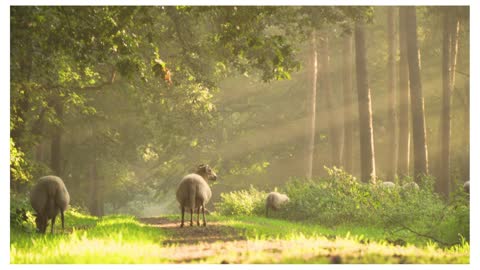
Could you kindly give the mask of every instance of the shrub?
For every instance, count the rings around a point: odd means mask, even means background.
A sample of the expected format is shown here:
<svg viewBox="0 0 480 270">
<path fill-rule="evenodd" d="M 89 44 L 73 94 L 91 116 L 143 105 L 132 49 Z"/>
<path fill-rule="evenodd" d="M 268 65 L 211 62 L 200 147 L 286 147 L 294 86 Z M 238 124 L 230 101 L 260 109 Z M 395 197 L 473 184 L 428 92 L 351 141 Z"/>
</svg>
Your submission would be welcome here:
<svg viewBox="0 0 480 270">
<path fill-rule="evenodd" d="M 26 231 L 35 231 L 35 225 L 33 213 L 32 208 L 29 201 L 28 196 L 22 196 L 15 194 L 11 194 L 10 207 L 10 224 L 11 228 L 19 229 Z"/>
<path fill-rule="evenodd" d="M 263 191 L 259 191 L 252 186 L 247 190 L 242 190 L 225 193 L 221 193 L 221 200 L 219 203 L 215 203 L 215 207 L 220 214 L 225 215 L 261 215 L 265 213 L 265 200 L 267 193 Z"/>
<path fill-rule="evenodd" d="M 308 179 L 291 179 L 283 189 L 290 199 L 284 210 L 278 212 L 277 216 L 285 219 L 306 221 L 313 222 L 328 226 L 347 225 L 362 226 L 373 226 L 383 228 L 387 234 L 388 238 L 415 241 L 419 238 L 435 241 L 440 244 L 448 245 L 460 243 L 464 240 L 469 240 L 469 210 L 468 195 L 462 191 L 460 184 L 447 203 L 433 190 L 434 178 L 426 176 L 422 177 L 419 183 L 419 189 L 404 189 L 401 185 L 413 181 L 411 178 L 397 179 L 397 184 L 394 188 L 386 189 L 379 185 L 374 185 L 360 182 L 354 177 L 337 168 L 330 169 L 326 168 L 328 176 L 324 178 Z M 226 215 L 264 215 L 266 193 L 251 187 L 249 190 L 243 190 L 222 194 L 222 201 L 217 204 L 220 213 Z"/>
</svg>

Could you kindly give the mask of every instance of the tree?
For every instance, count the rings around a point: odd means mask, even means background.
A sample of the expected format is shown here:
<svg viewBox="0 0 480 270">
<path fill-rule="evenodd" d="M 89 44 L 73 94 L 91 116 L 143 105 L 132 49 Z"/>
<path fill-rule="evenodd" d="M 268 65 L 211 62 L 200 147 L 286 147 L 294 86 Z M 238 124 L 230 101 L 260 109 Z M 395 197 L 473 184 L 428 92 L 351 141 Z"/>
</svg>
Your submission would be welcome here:
<svg viewBox="0 0 480 270">
<path fill-rule="evenodd" d="M 367 59 L 365 43 L 365 37 L 364 22 L 358 20 L 355 25 L 355 51 L 357 87 L 358 95 L 359 120 L 360 142 L 360 151 L 361 179 L 363 182 L 376 181 L 375 159 L 373 129 L 371 99 L 371 95 L 368 82 Z"/>
<path fill-rule="evenodd" d="M 342 139 L 339 121 L 337 121 L 338 115 L 334 102 L 334 98 L 332 86 L 332 76 L 329 45 L 329 36 L 326 31 L 322 31 L 319 44 L 320 50 L 319 48 L 320 62 L 321 63 L 320 70 L 321 70 L 319 78 L 323 95 L 322 96 L 325 101 L 325 110 L 327 111 L 329 135 L 330 152 L 331 158 L 330 165 L 340 167 L 342 164 Z"/>
<path fill-rule="evenodd" d="M 417 181 L 423 175 L 428 174 L 428 159 L 427 144 L 425 120 L 424 100 L 423 96 L 420 72 L 419 57 L 417 38 L 417 32 L 416 11 L 415 7 L 407 6 L 409 7 L 401 7 L 405 10 L 406 24 L 406 29 L 407 49 L 410 85 L 412 117 L 413 150 L 414 154 L 414 176 Z"/>
<path fill-rule="evenodd" d="M 441 192 L 447 197 L 450 192 L 451 187 L 450 176 L 450 159 L 451 153 L 450 149 L 451 143 L 451 98 L 455 83 L 455 77 L 456 61 L 458 49 L 458 42 L 459 26 L 460 22 L 455 13 L 455 8 L 443 8 L 443 35 L 442 58 L 442 73 L 443 95 L 442 99 L 443 103 L 442 107 L 441 132 L 441 162 L 439 178 Z"/>
<path fill-rule="evenodd" d="M 307 164 L 306 175 L 308 179 L 312 177 L 313 163 L 315 140 L 315 135 L 316 127 L 315 129 L 316 115 L 316 103 L 317 81 L 317 49 L 316 32 L 313 28 L 311 35 L 311 54 L 310 58 L 311 64 L 311 83 L 312 83 L 309 97 L 310 101 L 308 113 L 309 115 L 308 131 L 307 154 Z"/>
<path fill-rule="evenodd" d="M 405 11 L 403 7 L 399 7 L 399 45 L 400 49 L 399 72 L 399 100 L 398 109 L 399 113 L 398 115 L 399 125 L 398 140 L 399 138 L 398 147 L 398 172 L 400 176 L 405 176 L 409 175 L 410 144 L 409 118 L 410 90 L 409 85 L 408 62 L 406 38 L 406 22 Z"/>
<path fill-rule="evenodd" d="M 353 78 L 353 67 L 352 63 L 353 55 L 353 43 L 352 34 L 347 32 L 343 38 L 343 85 L 343 93 L 344 101 L 343 99 L 344 117 L 344 163 L 345 169 L 348 173 L 352 173 L 353 169 L 353 140 L 354 116 L 354 97 Z"/>
<path fill-rule="evenodd" d="M 388 62 L 387 66 L 388 72 L 388 123 L 387 127 L 389 140 L 388 145 L 388 161 L 386 171 L 387 179 L 392 180 L 394 179 L 397 173 L 398 144 L 397 135 L 397 114 L 396 110 L 397 78 L 397 67 L 396 63 L 397 49 L 396 42 L 395 17 L 396 7 L 388 7 L 387 14 L 388 57 Z"/>
</svg>

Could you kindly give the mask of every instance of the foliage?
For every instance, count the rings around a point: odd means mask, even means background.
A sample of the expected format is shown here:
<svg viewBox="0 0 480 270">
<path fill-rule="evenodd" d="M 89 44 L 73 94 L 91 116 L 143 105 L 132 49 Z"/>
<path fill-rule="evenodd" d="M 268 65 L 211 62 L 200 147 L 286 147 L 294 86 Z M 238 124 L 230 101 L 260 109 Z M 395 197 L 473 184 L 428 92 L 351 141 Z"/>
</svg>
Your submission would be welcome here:
<svg viewBox="0 0 480 270">
<path fill-rule="evenodd" d="M 12 138 L 10 138 L 10 171 L 11 177 L 14 181 L 23 182 L 28 182 L 30 178 L 31 180 L 31 175 L 29 170 L 28 161 L 24 158 L 25 154 L 22 151 L 22 150 L 16 147 L 14 142 Z"/>
<path fill-rule="evenodd" d="M 28 197 L 16 195 L 12 194 L 10 204 L 10 228 L 13 230 L 20 230 L 28 232 L 33 232 L 35 229 L 35 225 L 34 218 L 31 206 Z"/>
<path fill-rule="evenodd" d="M 251 186 L 248 190 L 240 190 L 221 194 L 221 201 L 215 205 L 216 209 L 220 214 L 224 215 L 241 216 L 260 215 L 265 213 L 265 201 L 267 194 L 267 192 L 257 190 L 255 187 Z"/>
<path fill-rule="evenodd" d="M 404 179 L 402 184 L 397 183 L 396 188 L 385 188 L 380 185 L 365 184 L 358 182 L 355 178 L 341 170 L 334 167 L 333 169 L 326 168 L 329 177 L 311 180 L 295 179 L 287 183 L 284 190 L 290 199 L 284 210 L 279 212 L 279 216 L 286 219 L 310 221 L 329 226 L 337 226 L 341 224 L 349 224 L 359 226 L 371 226 L 383 228 L 392 240 L 410 237 L 421 237 L 432 240 L 444 245 L 453 245 L 469 239 L 469 213 L 468 201 L 464 192 L 457 190 L 450 204 L 446 204 L 433 190 L 433 179 L 429 177 L 423 177 L 418 189 L 401 187 L 411 179 Z M 223 201 L 217 204 L 219 213 L 226 215 L 264 215 L 265 192 L 263 195 L 252 187 L 248 190 L 240 190 L 220 195 Z"/>
</svg>

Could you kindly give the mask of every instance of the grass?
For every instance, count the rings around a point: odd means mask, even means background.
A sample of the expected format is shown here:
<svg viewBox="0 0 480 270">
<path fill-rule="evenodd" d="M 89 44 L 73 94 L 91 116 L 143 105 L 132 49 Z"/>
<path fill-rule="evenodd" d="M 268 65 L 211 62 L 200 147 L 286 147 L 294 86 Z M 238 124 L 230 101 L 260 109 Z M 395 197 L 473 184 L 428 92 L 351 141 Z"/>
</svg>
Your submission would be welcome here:
<svg viewBox="0 0 480 270">
<path fill-rule="evenodd" d="M 192 227 L 178 228 L 177 224 L 169 229 L 160 228 L 141 223 L 131 216 L 109 216 L 97 218 L 71 211 L 66 216 L 66 232 L 62 234 L 58 223 L 56 228 L 59 233 L 42 235 L 27 231 L 13 228 L 11 232 L 10 259 L 11 264 L 34 263 L 217 263 L 223 262 L 236 263 L 469 263 L 469 244 L 465 243 L 448 248 L 441 248 L 432 243 L 407 243 L 402 246 L 396 246 L 386 241 L 384 232 L 376 228 L 341 227 L 327 228 L 317 224 L 309 224 L 259 217 L 229 217 L 214 215 L 208 216 L 209 228 L 213 232 L 226 239 L 234 233 L 244 237 L 234 241 L 220 241 L 180 244 L 170 241 L 187 230 L 195 232 L 204 228 Z M 175 215 L 164 216 L 178 223 L 179 217 Z M 230 230 L 224 228 L 235 228 Z"/>
</svg>

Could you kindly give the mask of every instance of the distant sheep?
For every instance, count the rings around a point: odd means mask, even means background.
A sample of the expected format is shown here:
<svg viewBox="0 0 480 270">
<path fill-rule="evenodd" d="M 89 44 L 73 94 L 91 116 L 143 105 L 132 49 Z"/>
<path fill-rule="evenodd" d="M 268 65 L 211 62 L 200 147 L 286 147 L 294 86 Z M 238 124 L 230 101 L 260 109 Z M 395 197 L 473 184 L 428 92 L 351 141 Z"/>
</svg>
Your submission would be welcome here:
<svg viewBox="0 0 480 270">
<path fill-rule="evenodd" d="M 216 181 L 217 176 L 213 170 L 207 165 L 198 165 L 196 172 L 185 176 L 181 181 L 177 189 L 176 194 L 177 201 L 180 203 L 182 217 L 181 220 L 181 227 L 184 227 L 184 217 L 185 209 L 190 209 L 191 218 L 190 221 L 190 226 L 193 226 L 193 212 L 195 208 L 197 212 L 197 225 L 200 226 L 199 218 L 200 207 L 202 208 L 203 220 L 203 226 L 206 226 L 205 211 L 205 207 L 212 195 L 211 190 L 206 180 Z"/>
<path fill-rule="evenodd" d="M 470 181 L 466 181 L 463 186 L 464 191 L 469 194 L 470 192 Z"/>
<path fill-rule="evenodd" d="M 409 183 L 405 183 L 402 187 L 403 190 L 419 190 L 419 187 L 417 183 L 413 182 L 407 182 Z"/>
<path fill-rule="evenodd" d="M 266 200 L 266 217 L 268 217 L 268 213 L 269 209 L 276 210 L 277 210 L 280 208 L 289 201 L 289 199 L 287 195 L 281 194 L 277 192 L 272 192 L 268 194 Z"/>
<path fill-rule="evenodd" d="M 380 187 L 383 188 L 388 189 L 392 189 L 396 187 L 396 184 L 392 182 L 388 181 L 387 181 L 380 183 Z"/>
<path fill-rule="evenodd" d="M 62 226 L 62 230 L 64 230 L 64 214 L 70 202 L 70 197 L 63 181 L 59 177 L 50 175 L 42 177 L 33 188 L 30 194 L 30 201 L 32 206 L 36 213 L 35 216 L 37 231 L 44 234 L 46 231 L 48 224 L 48 220 L 51 219 L 51 232 L 53 235 L 55 220 L 57 215 L 60 211 Z"/>
</svg>

